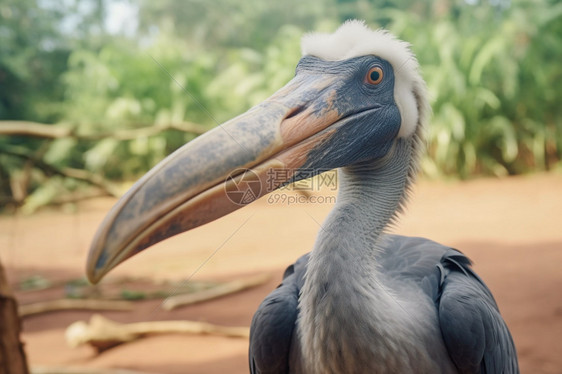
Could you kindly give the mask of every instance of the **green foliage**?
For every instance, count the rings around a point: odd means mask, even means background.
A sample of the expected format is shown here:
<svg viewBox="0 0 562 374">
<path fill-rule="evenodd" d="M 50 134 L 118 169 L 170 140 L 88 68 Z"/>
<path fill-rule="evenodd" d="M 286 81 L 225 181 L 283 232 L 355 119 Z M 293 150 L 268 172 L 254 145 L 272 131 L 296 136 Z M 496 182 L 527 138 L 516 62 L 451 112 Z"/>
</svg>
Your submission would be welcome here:
<svg viewBox="0 0 562 374">
<path fill-rule="evenodd" d="M 201 108 L 213 109 L 213 104 L 205 94 L 205 83 L 212 79 L 216 58 L 205 53 L 190 55 L 184 51 L 189 49 L 180 41 L 170 36 L 162 35 L 148 48 L 138 48 L 132 40 L 118 39 L 97 51 L 77 50 L 70 55 L 68 71 L 62 76 L 66 87 L 64 107 L 65 121 L 78 125 L 82 133 L 107 133 L 117 129 L 130 129 L 172 123 L 181 123 L 187 120 L 206 124 L 209 128 L 217 124 Z M 156 137 L 142 137 L 125 142 L 109 138 L 87 145 L 81 151 L 81 167 L 96 173 L 101 173 L 111 178 L 130 179 L 137 177 L 181 145 L 192 139 L 192 135 L 175 132 L 162 134 Z"/>
<path fill-rule="evenodd" d="M 0 119 L 36 120 L 72 130 L 72 136 L 54 139 L 13 136 L 0 137 L 0 203 L 24 203 L 29 212 L 64 195 L 82 190 L 96 178 L 68 178 L 77 170 L 114 181 L 135 180 L 165 156 L 197 134 L 171 129 L 126 140 L 109 134 L 149 127 L 168 127 L 172 124 L 195 123 L 209 129 L 260 102 L 289 80 L 300 57 L 299 37 L 308 30 L 332 31 L 347 18 L 364 18 L 371 27 L 385 27 L 413 45 L 430 91 L 433 115 L 428 132 L 428 155 L 422 165 L 427 176 L 507 175 L 554 168 L 562 156 L 562 85 L 558 84 L 562 77 L 562 4 L 554 0 L 435 0 L 424 2 L 409 0 L 322 0 L 310 2 L 291 0 L 284 2 L 221 0 L 212 1 L 190 0 L 130 0 L 125 3 L 138 10 L 138 30 L 132 34 L 110 34 L 105 27 L 110 5 L 118 0 L 86 2 L 67 0 L 65 8 L 50 0 L 0 0 Z"/>
<path fill-rule="evenodd" d="M 75 23 L 74 32 L 85 37 L 90 37 L 91 33 L 85 28 L 98 26 L 101 21 L 102 6 L 101 2 L 92 2 L 88 8 L 77 12 L 81 2 L 77 0 L 67 0 L 63 9 L 55 0 L 0 0 L 0 119 L 22 119 L 49 122 L 57 121 L 61 118 L 56 105 L 52 104 L 62 101 L 64 88 L 59 79 L 66 69 L 68 57 L 72 49 L 78 45 L 77 40 L 67 34 L 61 25 L 70 25 L 70 20 Z"/>
<path fill-rule="evenodd" d="M 142 300 L 146 299 L 147 297 L 146 293 L 142 291 L 128 290 L 122 290 L 121 293 L 121 299 L 133 301 Z"/>
<path fill-rule="evenodd" d="M 555 139 L 560 139 L 560 107 L 557 103 L 562 96 L 562 89 L 553 84 L 560 76 L 562 69 L 551 62 L 562 59 L 561 32 L 556 36 L 546 30 L 562 20 L 560 6 L 550 7 L 547 1 L 513 1 L 508 8 L 495 8 L 488 4 L 474 5 L 464 4 L 435 19 L 430 27 L 425 26 L 409 14 L 396 14 L 398 24 L 407 25 L 403 32 L 405 38 L 411 41 L 422 65 L 431 95 L 434 114 L 430 127 L 429 156 L 425 164 L 427 170 L 435 174 L 447 174 L 465 177 L 476 174 L 490 174 L 501 175 L 548 169 L 561 159 L 562 151 Z M 544 36 L 558 38 L 558 47 L 542 45 Z"/>
</svg>

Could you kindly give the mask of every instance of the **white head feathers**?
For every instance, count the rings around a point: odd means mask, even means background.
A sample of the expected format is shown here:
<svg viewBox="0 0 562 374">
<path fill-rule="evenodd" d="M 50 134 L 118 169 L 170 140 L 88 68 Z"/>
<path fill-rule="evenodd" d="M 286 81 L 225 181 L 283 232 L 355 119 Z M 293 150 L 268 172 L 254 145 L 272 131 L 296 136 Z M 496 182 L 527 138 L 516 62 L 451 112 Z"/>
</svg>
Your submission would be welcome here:
<svg viewBox="0 0 562 374">
<path fill-rule="evenodd" d="M 344 60 L 350 58 L 368 55 L 375 55 L 389 62 L 394 70 L 395 78 L 394 97 L 401 114 L 402 120 L 399 137 L 411 136 L 418 126 L 424 125 L 429 109 L 427 98 L 426 86 L 419 72 L 419 65 L 415 56 L 412 52 L 409 44 L 398 39 L 385 30 L 370 30 L 363 21 L 351 20 L 346 22 L 332 34 L 322 33 L 313 33 L 305 35 L 301 41 L 302 56 L 309 55 L 330 61 Z"/>
</svg>

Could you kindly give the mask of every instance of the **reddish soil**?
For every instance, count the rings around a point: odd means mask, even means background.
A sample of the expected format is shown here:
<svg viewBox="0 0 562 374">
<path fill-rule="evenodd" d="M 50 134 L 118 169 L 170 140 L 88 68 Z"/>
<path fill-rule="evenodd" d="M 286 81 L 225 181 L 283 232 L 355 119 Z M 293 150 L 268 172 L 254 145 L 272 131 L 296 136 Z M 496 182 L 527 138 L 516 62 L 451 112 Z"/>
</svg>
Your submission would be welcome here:
<svg viewBox="0 0 562 374">
<path fill-rule="evenodd" d="M 517 346 L 522 373 L 562 373 L 562 353 L 560 343 L 562 335 L 562 228 L 560 213 L 562 209 L 562 175 L 549 174 L 495 180 L 488 179 L 465 182 L 421 182 L 415 192 L 408 211 L 393 231 L 406 235 L 423 236 L 459 249 L 474 260 L 476 270 L 489 285 L 512 332 Z M 234 295 L 169 312 L 162 310 L 158 300 L 139 302 L 133 312 L 102 313 L 109 318 L 123 322 L 154 320 L 187 319 L 236 326 L 249 326 L 252 315 L 262 299 L 276 286 L 286 266 L 311 248 L 319 226 L 332 205 L 325 203 L 272 204 L 262 200 L 218 221 L 166 241 L 123 264 L 109 276 L 114 278 L 126 275 L 158 279 L 223 281 L 261 272 L 271 273 L 273 278 L 268 284 Z M 98 355 L 89 347 L 69 348 L 64 339 L 64 330 L 73 321 L 90 319 L 91 312 L 74 311 L 45 314 L 25 318 L 23 338 L 31 365 L 45 367 L 124 368 L 153 373 L 247 373 L 247 340 L 212 336 L 167 335 L 150 337 L 117 347 Z M 82 278 L 88 246 L 95 230 L 115 200 L 99 199 L 82 204 L 75 212 L 43 211 L 31 216 L 0 216 L 0 256 L 14 287 L 34 274 L 55 280 Z M 22 304 L 60 297 L 61 289 L 16 293 Z"/>
</svg>

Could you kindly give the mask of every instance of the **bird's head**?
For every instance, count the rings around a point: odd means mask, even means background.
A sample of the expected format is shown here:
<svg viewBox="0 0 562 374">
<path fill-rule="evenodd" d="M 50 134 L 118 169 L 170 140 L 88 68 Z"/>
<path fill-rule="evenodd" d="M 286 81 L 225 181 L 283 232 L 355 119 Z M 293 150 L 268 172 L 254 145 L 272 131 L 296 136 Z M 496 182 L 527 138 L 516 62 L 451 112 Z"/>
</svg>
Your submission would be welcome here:
<svg viewBox="0 0 562 374">
<path fill-rule="evenodd" d="M 385 158 L 398 142 L 405 140 L 418 150 L 424 123 L 429 112 L 425 84 L 418 71 L 418 64 L 407 43 L 400 41 L 385 31 L 372 31 L 360 21 L 348 21 L 332 34 L 310 34 L 303 37 L 302 44 L 303 57 L 298 64 L 294 78 L 268 99 L 241 115 L 223 124 L 183 146 L 156 166 L 142 178 L 118 201 L 100 226 L 92 244 L 87 265 L 87 276 L 95 283 L 112 268 L 142 250 L 164 239 L 212 221 L 231 212 L 286 183 L 310 176 L 310 171 L 318 172 Z M 242 180 L 257 186 L 247 190 L 252 196 L 239 199 L 236 194 Z M 415 170 L 418 151 L 412 153 L 410 170 Z"/>
</svg>

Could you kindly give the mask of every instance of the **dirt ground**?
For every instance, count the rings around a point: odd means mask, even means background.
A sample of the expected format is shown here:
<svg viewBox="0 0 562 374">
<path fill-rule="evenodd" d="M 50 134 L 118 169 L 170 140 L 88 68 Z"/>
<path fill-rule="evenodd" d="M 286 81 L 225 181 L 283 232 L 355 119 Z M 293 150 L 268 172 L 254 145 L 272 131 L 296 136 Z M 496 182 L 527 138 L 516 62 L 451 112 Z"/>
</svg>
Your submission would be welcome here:
<svg viewBox="0 0 562 374">
<path fill-rule="evenodd" d="M 408 210 L 393 231 L 404 235 L 423 236 L 461 250 L 474 260 L 476 270 L 489 285 L 512 332 L 518 351 L 522 373 L 562 373 L 562 222 L 562 174 L 541 174 L 528 177 L 477 180 L 468 182 L 421 182 L 416 189 Z M 311 248 L 321 222 L 332 206 L 328 202 L 290 203 L 279 198 L 277 203 L 268 203 L 267 198 L 213 223 L 168 240 L 135 257 L 112 272 L 109 278 L 127 275 L 177 280 L 229 280 L 256 273 L 269 273 L 274 277 L 268 284 L 234 295 L 169 312 L 162 310 L 159 300 L 140 302 L 133 312 L 103 313 L 109 318 L 123 322 L 182 319 L 205 321 L 232 326 L 249 326 L 252 315 L 262 299 L 276 286 L 285 267 Z M 152 373 L 247 373 L 247 339 L 222 337 L 175 335 L 155 336 L 117 347 L 98 356 L 90 347 L 68 348 L 63 334 L 68 325 L 77 320 L 88 320 L 92 313 L 73 311 L 32 316 L 25 319 L 23 337 L 32 367 L 66 367 L 123 368 Z M 0 216 L 0 257 L 14 286 L 33 275 L 60 280 L 82 277 L 89 243 L 97 227 L 115 200 L 97 199 L 83 204 L 75 211 L 43 211 L 31 216 Z M 18 292 L 21 304 L 56 297 L 52 292 Z"/>
</svg>

